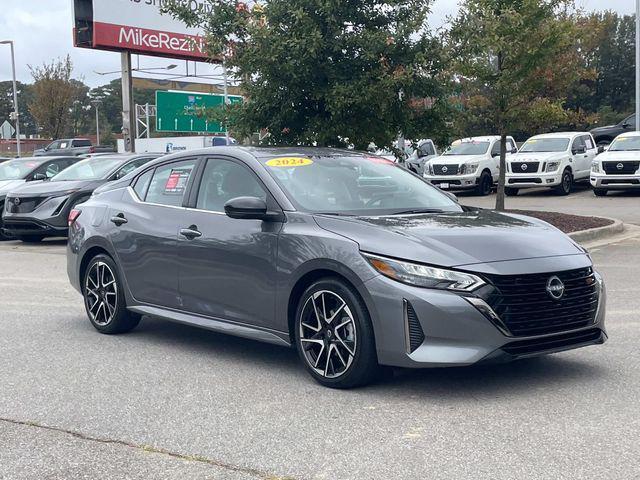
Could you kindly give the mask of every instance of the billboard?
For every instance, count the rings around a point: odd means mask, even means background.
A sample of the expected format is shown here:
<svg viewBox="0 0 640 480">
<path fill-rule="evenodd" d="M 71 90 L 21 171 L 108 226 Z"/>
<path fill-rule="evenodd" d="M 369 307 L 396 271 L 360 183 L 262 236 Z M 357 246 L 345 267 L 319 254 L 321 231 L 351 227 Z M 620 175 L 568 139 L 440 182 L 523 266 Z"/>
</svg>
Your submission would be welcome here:
<svg viewBox="0 0 640 480">
<path fill-rule="evenodd" d="M 129 52 L 155 56 L 163 56 L 191 60 L 203 60 L 207 58 L 204 41 L 203 32 L 199 29 L 187 27 L 183 22 L 161 13 L 162 0 L 74 0 L 74 42 L 77 47 Z M 194 12 L 204 15 L 210 12 L 211 6 L 206 0 L 184 0 Z"/>
<path fill-rule="evenodd" d="M 221 133 L 226 130 L 218 123 L 209 121 L 206 114 L 208 109 L 218 108 L 224 105 L 224 95 L 206 94 L 194 92 L 156 91 L 156 100 L 157 115 L 156 120 L 156 131 L 161 132 L 196 132 Z M 229 103 L 235 103 L 242 102 L 242 97 L 234 95 L 228 95 Z"/>
</svg>

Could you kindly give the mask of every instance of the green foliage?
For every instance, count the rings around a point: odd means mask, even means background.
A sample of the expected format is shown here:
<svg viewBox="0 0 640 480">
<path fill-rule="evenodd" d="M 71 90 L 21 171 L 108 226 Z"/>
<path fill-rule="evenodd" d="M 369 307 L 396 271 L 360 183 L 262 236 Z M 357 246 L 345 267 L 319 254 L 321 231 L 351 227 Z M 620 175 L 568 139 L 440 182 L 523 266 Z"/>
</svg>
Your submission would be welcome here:
<svg viewBox="0 0 640 480">
<path fill-rule="evenodd" d="M 20 82 L 17 82 L 18 98 L 18 103 L 20 118 L 21 134 L 26 135 L 31 135 L 37 133 L 36 124 L 27 106 L 32 100 L 33 93 L 31 85 Z M 10 119 L 10 113 L 14 110 L 13 101 L 13 86 L 12 81 L 4 81 L 0 83 L 0 124 Z"/>
<path fill-rule="evenodd" d="M 446 97 L 446 83 L 441 75 L 444 65 L 441 45 L 429 35 L 426 25 L 429 2 L 422 0 L 274 0 L 251 7 L 231 0 L 210 0 L 211 12 L 209 16 L 196 16 L 178 0 L 165 2 L 166 9 L 190 24 L 204 27 L 207 33 L 210 57 L 225 60 L 226 64 L 241 81 L 241 88 L 248 101 L 228 112 L 229 123 L 243 137 L 266 127 L 270 133 L 269 141 L 275 144 L 313 144 L 329 146 L 355 145 L 362 149 L 372 142 L 380 146 L 390 145 L 400 131 L 409 138 L 433 135 L 442 130 L 449 107 Z"/>
</svg>

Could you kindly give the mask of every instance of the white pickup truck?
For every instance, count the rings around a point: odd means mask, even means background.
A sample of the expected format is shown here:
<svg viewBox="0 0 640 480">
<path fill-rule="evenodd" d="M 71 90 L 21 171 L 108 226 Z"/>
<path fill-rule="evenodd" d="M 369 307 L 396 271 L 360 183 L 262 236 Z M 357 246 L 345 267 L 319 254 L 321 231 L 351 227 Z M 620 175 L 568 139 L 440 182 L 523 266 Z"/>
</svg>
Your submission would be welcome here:
<svg viewBox="0 0 640 480">
<path fill-rule="evenodd" d="M 609 190 L 617 190 L 636 189 L 640 188 L 640 132 L 630 132 L 622 134 L 615 138 L 607 151 L 597 156 L 591 166 L 590 182 L 596 196 L 606 196 Z"/>
<path fill-rule="evenodd" d="M 520 149 L 518 153 L 509 159 L 506 175 L 506 195 L 513 196 L 517 195 L 520 189 L 546 187 L 553 188 L 559 195 L 567 195 L 571 193 L 574 181 L 588 181 L 592 162 L 598 153 L 598 149 L 592 136 L 587 132 L 564 132 L 539 135 L 530 138 Z"/>
<path fill-rule="evenodd" d="M 423 175 L 426 180 L 444 190 L 466 190 L 473 189 L 477 194 L 485 196 L 490 194 L 494 185 L 498 181 L 500 154 L 500 136 L 486 136 L 469 138 L 455 141 L 442 155 L 430 160 L 425 166 Z M 517 152 L 516 142 L 510 135 L 507 139 L 507 160 L 512 153 Z"/>
</svg>

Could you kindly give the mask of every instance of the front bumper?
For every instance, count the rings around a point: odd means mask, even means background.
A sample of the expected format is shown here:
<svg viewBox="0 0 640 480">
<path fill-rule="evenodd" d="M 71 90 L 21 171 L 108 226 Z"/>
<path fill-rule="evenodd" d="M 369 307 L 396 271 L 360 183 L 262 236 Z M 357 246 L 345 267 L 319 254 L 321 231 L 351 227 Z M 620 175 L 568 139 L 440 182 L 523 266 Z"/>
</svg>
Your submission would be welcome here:
<svg viewBox="0 0 640 480">
<path fill-rule="evenodd" d="M 433 185 L 446 190 L 450 189 L 453 190 L 457 190 L 472 189 L 476 187 L 478 183 L 478 178 L 476 174 L 462 175 L 441 176 L 429 175 L 425 173 L 422 177 Z"/>
<path fill-rule="evenodd" d="M 8 236 L 16 237 L 33 235 L 53 237 L 62 236 L 67 236 L 68 232 L 68 226 L 63 227 L 50 224 L 44 221 L 27 217 L 8 217 L 4 216 L 2 224 L 2 231 Z"/>
<path fill-rule="evenodd" d="M 559 186 L 562 182 L 562 176 L 560 171 L 556 171 L 558 172 L 546 173 L 517 174 L 507 173 L 506 176 L 506 186 L 510 188 L 528 188 L 551 187 Z"/>
<path fill-rule="evenodd" d="M 633 175 L 615 175 L 595 174 L 592 172 L 590 176 L 590 182 L 593 188 L 612 190 L 618 190 L 635 189 L 640 188 L 640 175 L 637 174 Z"/>
<path fill-rule="evenodd" d="M 606 290 L 602 289 L 598 311 L 592 324 L 579 329 L 534 336 L 512 336 L 502 331 L 486 316 L 461 295 L 452 292 L 420 288 L 402 284 L 381 275 L 364 283 L 373 301 L 372 314 L 379 362 L 384 365 L 412 368 L 464 366 L 485 362 L 501 362 L 547 354 L 606 342 L 607 336 L 605 326 Z M 411 344 L 416 328 L 410 323 L 418 321 L 423 334 L 415 345 Z M 411 305 L 412 321 L 407 318 L 407 305 Z"/>
</svg>

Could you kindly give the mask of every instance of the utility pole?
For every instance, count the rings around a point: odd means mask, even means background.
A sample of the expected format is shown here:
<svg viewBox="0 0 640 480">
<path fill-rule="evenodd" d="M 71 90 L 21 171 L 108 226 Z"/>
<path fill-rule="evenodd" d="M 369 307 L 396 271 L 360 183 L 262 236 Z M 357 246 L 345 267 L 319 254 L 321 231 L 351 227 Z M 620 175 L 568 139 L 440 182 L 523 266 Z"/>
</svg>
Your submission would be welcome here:
<svg viewBox="0 0 640 480">
<path fill-rule="evenodd" d="M 17 91 L 16 72 L 15 61 L 14 42 L 10 40 L 6 40 L 4 41 L 0 41 L 0 44 L 9 44 L 11 51 L 12 70 L 13 76 L 13 95 L 14 111 L 11 116 L 11 119 L 15 121 L 16 136 L 17 144 L 17 154 L 19 158 L 21 155 L 21 147 L 20 124 Z"/>
<path fill-rule="evenodd" d="M 125 148 L 125 152 L 135 153 L 135 137 L 134 128 L 136 120 L 135 117 L 135 106 L 133 96 L 133 82 L 131 60 L 131 54 L 128 52 L 121 52 L 121 59 L 122 83 L 122 95 L 123 107 L 122 114 L 123 126 L 122 130 Z"/>
<path fill-rule="evenodd" d="M 228 77 L 225 59 L 223 56 L 223 60 L 222 67 L 223 65 L 224 88 L 224 106 L 225 110 L 227 109 L 229 104 L 228 87 Z M 226 135 L 226 145 L 228 146 L 230 143 L 230 138 L 229 134 L 228 125 L 225 125 Z M 226 116 L 226 111 L 225 114 Z"/>
<path fill-rule="evenodd" d="M 636 104 L 635 117 L 636 131 L 640 131 L 640 0 L 636 0 L 636 63 Z"/>
<path fill-rule="evenodd" d="M 95 110 L 96 122 L 96 141 L 98 147 L 100 144 L 100 135 L 99 114 L 99 106 L 102 102 L 101 100 L 97 99 L 91 102 L 94 106 Z"/>
</svg>

